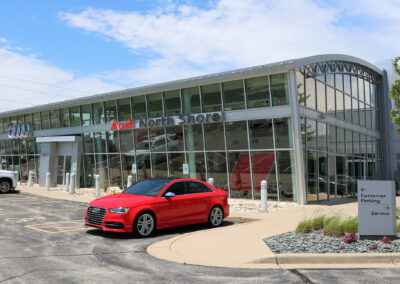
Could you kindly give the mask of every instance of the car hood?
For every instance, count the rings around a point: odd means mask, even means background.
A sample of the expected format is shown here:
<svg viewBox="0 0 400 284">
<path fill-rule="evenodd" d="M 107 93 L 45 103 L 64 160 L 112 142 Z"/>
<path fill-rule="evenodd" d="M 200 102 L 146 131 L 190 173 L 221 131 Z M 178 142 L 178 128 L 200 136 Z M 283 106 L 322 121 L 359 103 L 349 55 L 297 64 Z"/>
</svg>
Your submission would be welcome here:
<svg viewBox="0 0 400 284">
<path fill-rule="evenodd" d="M 117 194 L 109 195 L 99 198 L 93 201 L 88 205 L 90 206 L 101 207 L 108 209 L 112 208 L 125 207 L 132 207 L 144 204 L 153 201 L 157 197 L 130 194 L 122 193 L 121 194 Z"/>
</svg>

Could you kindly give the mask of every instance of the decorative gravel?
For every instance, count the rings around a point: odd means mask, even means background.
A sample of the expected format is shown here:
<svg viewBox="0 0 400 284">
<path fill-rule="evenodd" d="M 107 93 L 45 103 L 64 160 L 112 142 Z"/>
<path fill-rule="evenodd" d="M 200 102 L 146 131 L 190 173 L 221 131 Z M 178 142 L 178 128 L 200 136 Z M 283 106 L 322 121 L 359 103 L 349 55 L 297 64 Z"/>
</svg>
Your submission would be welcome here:
<svg viewBox="0 0 400 284">
<path fill-rule="evenodd" d="M 294 232 L 290 232 L 264 239 L 265 242 L 272 251 L 277 254 L 290 253 L 387 253 L 400 252 L 400 236 L 399 236 L 389 244 L 383 243 L 379 240 L 360 240 L 357 233 L 357 241 L 350 244 L 344 243 L 343 237 L 339 238 L 327 237 L 323 235 L 322 230 L 306 234 L 297 234 Z M 377 249 L 373 250 L 369 248 L 373 244 L 377 244 Z"/>
</svg>

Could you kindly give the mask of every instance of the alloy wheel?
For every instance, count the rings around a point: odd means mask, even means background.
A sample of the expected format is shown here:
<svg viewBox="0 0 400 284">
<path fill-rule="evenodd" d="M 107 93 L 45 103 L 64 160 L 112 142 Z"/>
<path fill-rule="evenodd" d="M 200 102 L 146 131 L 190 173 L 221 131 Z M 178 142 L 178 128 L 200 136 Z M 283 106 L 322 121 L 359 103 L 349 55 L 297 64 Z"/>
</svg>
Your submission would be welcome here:
<svg viewBox="0 0 400 284">
<path fill-rule="evenodd" d="M 211 212 L 210 219 L 211 222 L 213 226 L 217 227 L 218 226 L 222 223 L 223 218 L 223 214 L 221 208 L 219 207 L 214 207 Z"/>
<path fill-rule="evenodd" d="M 154 228 L 154 219 L 152 215 L 147 213 L 143 213 L 139 218 L 137 224 L 137 230 L 140 235 L 144 237 L 149 236 L 152 232 Z"/>
<path fill-rule="evenodd" d="M 4 193 L 8 193 L 6 192 L 10 191 L 11 187 L 10 183 L 7 181 L 1 181 L 0 184 L 0 192 Z"/>
</svg>

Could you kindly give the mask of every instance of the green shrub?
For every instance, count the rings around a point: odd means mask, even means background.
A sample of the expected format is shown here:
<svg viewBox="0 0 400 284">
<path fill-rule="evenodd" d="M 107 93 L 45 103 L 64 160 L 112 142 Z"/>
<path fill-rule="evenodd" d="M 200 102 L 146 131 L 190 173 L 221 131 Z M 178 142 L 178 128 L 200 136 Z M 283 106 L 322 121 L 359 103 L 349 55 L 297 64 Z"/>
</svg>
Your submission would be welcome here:
<svg viewBox="0 0 400 284">
<path fill-rule="evenodd" d="M 296 234 L 310 233 L 312 230 L 312 223 L 310 219 L 306 219 L 302 221 L 298 224 L 298 225 L 296 229 Z"/>
<path fill-rule="evenodd" d="M 321 216 L 317 216 L 312 219 L 311 218 L 312 229 L 314 230 L 318 230 L 323 229 L 324 222 L 326 217 L 324 216 L 326 215 L 319 215 Z"/>
<path fill-rule="evenodd" d="M 342 229 L 343 233 L 354 233 L 358 232 L 358 217 L 348 217 L 342 221 Z"/>
<path fill-rule="evenodd" d="M 396 214 L 397 218 L 400 218 L 400 207 L 396 207 Z"/>
<path fill-rule="evenodd" d="M 400 233 L 400 223 L 397 223 L 397 232 Z"/>
<path fill-rule="evenodd" d="M 343 229 L 341 219 L 339 216 L 330 216 L 332 217 L 327 217 L 324 222 L 323 232 L 325 236 L 340 237 L 343 235 Z"/>
</svg>

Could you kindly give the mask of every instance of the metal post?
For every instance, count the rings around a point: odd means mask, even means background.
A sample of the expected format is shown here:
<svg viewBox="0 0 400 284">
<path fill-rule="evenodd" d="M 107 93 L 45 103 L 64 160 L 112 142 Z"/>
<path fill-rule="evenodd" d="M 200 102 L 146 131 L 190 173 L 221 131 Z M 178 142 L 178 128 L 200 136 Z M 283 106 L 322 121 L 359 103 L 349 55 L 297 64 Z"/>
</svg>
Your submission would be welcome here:
<svg viewBox="0 0 400 284">
<path fill-rule="evenodd" d="M 70 194 L 74 194 L 75 192 L 75 173 L 71 173 L 70 176 L 69 192 Z"/>
<path fill-rule="evenodd" d="M 132 177 L 130 174 L 127 179 L 127 188 L 131 187 L 132 185 Z"/>
<path fill-rule="evenodd" d="M 208 181 L 209 184 L 213 186 L 214 186 L 214 179 L 213 178 L 209 178 Z"/>
<path fill-rule="evenodd" d="M 69 190 L 70 180 L 70 173 L 66 173 L 66 190 Z"/>
<path fill-rule="evenodd" d="M 32 171 L 29 171 L 28 178 L 28 187 L 32 187 L 33 182 L 32 181 Z"/>
<path fill-rule="evenodd" d="M 266 180 L 262 180 L 261 183 L 261 209 L 260 211 L 266 212 L 267 210 L 267 182 Z"/>
<path fill-rule="evenodd" d="M 50 174 L 51 176 L 50 172 L 47 172 L 46 177 L 46 182 L 45 186 L 46 190 L 49 190 L 50 186 Z"/>
<path fill-rule="evenodd" d="M 100 195 L 100 175 L 95 175 L 95 180 L 96 192 L 96 196 L 99 197 Z"/>
</svg>

